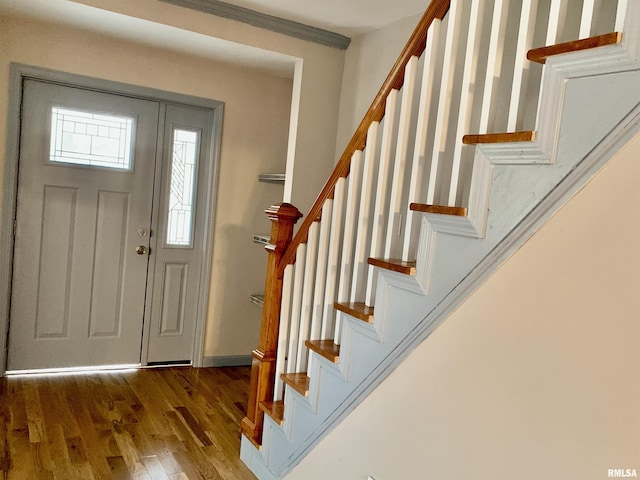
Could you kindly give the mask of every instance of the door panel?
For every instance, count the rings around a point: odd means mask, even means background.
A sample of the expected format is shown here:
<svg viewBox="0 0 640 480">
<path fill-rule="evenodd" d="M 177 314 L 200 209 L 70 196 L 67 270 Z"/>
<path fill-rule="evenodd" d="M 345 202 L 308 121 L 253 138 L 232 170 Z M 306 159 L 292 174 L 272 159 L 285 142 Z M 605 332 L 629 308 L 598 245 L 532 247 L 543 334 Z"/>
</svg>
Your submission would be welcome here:
<svg viewBox="0 0 640 480">
<path fill-rule="evenodd" d="M 184 333 L 185 313 L 185 296 L 187 292 L 188 264 L 184 263 L 165 263 L 164 280 L 162 296 L 162 310 L 160 314 L 159 336 L 172 335 L 181 335 Z"/>
<path fill-rule="evenodd" d="M 94 253 L 95 251 L 92 281 L 92 293 L 90 311 L 90 324 L 89 333 L 90 337 L 99 336 L 116 336 L 121 328 L 123 320 L 122 302 L 124 261 L 126 257 L 127 241 L 127 227 L 129 220 L 130 194 L 119 192 L 99 191 L 97 205 L 97 220 Z"/>
<path fill-rule="evenodd" d="M 70 293 L 70 268 L 71 264 L 70 245 L 72 245 L 75 229 L 75 221 L 77 189 L 45 185 L 43 197 L 44 205 L 40 222 L 42 226 L 41 241 L 39 247 L 38 283 L 36 287 L 37 297 L 37 304 L 35 313 L 36 321 L 36 339 L 53 338 L 64 338 L 68 332 L 68 316 Z"/>
<path fill-rule="evenodd" d="M 141 245 L 149 249 L 149 237 L 138 235 L 138 228 L 150 229 L 157 141 L 158 103 L 40 82 L 27 80 L 24 84 L 23 115 L 22 120 L 9 345 L 9 370 L 103 365 L 140 362 L 148 255 L 136 255 L 136 246 Z M 118 135 L 129 127 L 120 127 L 112 122 L 113 115 L 131 119 L 132 145 L 129 158 L 128 144 Z M 55 106 L 67 115 L 70 110 L 80 117 L 87 112 L 98 112 L 91 120 L 67 118 L 59 123 L 52 119 Z M 114 151 L 119 155 L 114 166 L 104 159 Z M 54 150 L 50 142 L 51 132 L 59 140 Z M 98 159 L 87 161 L 88 154 Z"/>
</svg>

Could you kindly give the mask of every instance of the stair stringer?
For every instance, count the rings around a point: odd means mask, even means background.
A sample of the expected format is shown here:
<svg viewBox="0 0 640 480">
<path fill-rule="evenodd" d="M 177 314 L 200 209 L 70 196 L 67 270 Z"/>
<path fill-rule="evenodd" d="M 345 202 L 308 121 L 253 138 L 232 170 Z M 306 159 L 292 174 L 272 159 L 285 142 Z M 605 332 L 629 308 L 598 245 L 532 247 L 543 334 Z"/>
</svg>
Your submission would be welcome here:
<svg viewBox="0 0 640 480">
<path fill-rule="evenodd" d="M 398 343 L 421 323 L 427 299 L 415 278 L 394 272 L 384 271 L 377 284 L 376 299 L 376 320 L 371 325 L 341 312 L 343 329 L 339 363 L 335 364 L 311 351 L 308 373 L 310 380 L 308 397 L 303 397 L 287 385 L 285 393 L 284 421 L 282 427 L 265 415 L 262 450 L 258 451 L 243 438 L 241 457 L 261 479 L 279 479 L 287 472 L 275 468 L 290 465 L 291 455 L 296 453 L 297 446 L 304 443 L 323 427 L 325 421 L 334 412 L 341 409 L 345 401 L 357 386 L 365 382 L 373 366 L 380 364 L 389 356 Z M 396 320 L 392 327 L 385 321 L 394 317 L 388 312 L 397 312 L 400 307 L 404 313 L 401 320 Z"/>
<path fill-rule="evenodd" d="M 495 165 L 493 169 L 485 239 L 440 232 L 429 239 L 431 250 L 438 253 L 431 256 L 431 284 L 429 294 L 423 296 L 420 282 L 392 272 L 381 271 L 374 322 L 370 327 L 346 315 L 339 364 L 334 365 L 313 353 L 309 373 L 311 379 L 309 398 L 304 398 L 287 387 L 284 424 L 282 428 L 266 417 L 262 450 L 257 450 L 243 437 L 241 457 L 261 479 L 283 478 L 317 442 L 347 415 L 478 286 L 510 255 L 518 248 L 620 148 L 640 129 L 640 71 L 576 79 L 562 85 L 567 87 L 564 98 L 564 114 L 559 124 L 556 161 L 549 165 Z M 584 97 L 594 100 L 587 106 Z"/>
</svg>

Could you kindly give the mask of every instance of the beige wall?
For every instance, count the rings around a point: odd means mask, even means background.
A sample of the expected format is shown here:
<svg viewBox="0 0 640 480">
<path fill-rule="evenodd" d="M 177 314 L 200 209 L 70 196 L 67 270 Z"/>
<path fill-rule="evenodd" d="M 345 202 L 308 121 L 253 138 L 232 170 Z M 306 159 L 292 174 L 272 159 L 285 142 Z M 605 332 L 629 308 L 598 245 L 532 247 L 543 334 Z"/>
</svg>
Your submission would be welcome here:
<svg viewBox="0 0 640 480">
<path fill-rule="evenodd" d="M 345 148 L 390 71 L 422 15 L 422 13 L 406 18 L 360 36 L 353 38 L 351 43 L 346 53 L 343 73 L 336 148 L 336 157 L 340 156 Z"/>
<path fill-rule="evenodd" d="M 289 201 L 306 214 L 333 169 L 336 137 L 336 125 L 345 52 L 341 50 L 323 46 L 223 18 L 155 0 L 71 0 L 77 3 L 183 30 L 273 52 L 296 59 L 300 68 L 299 112 L 294 112 L 295 136 L 292 140 L 288 161 L 293 163 Z"/>
<path fill-rule="evenodd" d="M 246 355 L 256 346 L 260 319 L 260 308 L 248 302 L 249 294 L 263 291 L 266 259 L 264 250 L 250 240 L 253 233 L 269 233 L 270 226 L 263 212 L 265 207 L 282 199 L 282 187 L 257 183 L 257 174 L 263 172 L 284 171 L 293 81 L 245 68 L 239 68 L 206 59 L 119 40 L 81 30 L 44 23 L 0 17 L 0 150 L 0 171 L 5 163 L 9 64 L 15 62 L 218 100 L 225 102 L 219 184 L 217 203 L 210 301 L 206 331 L 205 356 Z"/>
<path fill-rule="evenodd" d="M 640 222 L 632 207 L 640 204 L 640 189 L 636 188 L 640 172 L 640 136 L 638 136 L 495 273 L 292 472 L 286 479 L 365 479 L 371 474 L 378 480 L 419 479 L 529 480 L 606 479 L 609 468 L 640 469 L 640 247 Z"/>
</svg>

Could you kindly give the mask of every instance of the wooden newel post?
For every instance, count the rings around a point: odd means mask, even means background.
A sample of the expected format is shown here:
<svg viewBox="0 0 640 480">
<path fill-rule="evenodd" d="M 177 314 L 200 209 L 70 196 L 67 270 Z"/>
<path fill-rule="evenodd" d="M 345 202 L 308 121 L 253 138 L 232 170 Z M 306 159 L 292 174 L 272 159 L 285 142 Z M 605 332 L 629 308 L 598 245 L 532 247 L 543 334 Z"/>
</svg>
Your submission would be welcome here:
<svg viewBox="0 0 640 480">
<path fill-rule="evenodd" d="M 272 222 L 270 242 L 265 248 L 268 252 L 268 256 L 261 327 L 259 345 L 252 353 L 253 358 L 247 415 L 242 422 L 242 432 L 255 444 L 260 445 L 262 441 L 262 433 L 264 414 L 259 407 L 260 402 L 272 401 L 275 376 L 275 369 L 278 341 L 283 275 L 284 271 L 279 268 L 280 259 L 292 240 L 293 228 L 295 224 L 302 215 L 292 204 L 284 203 L 270 207 L 264 211 Z"/>
</svg>

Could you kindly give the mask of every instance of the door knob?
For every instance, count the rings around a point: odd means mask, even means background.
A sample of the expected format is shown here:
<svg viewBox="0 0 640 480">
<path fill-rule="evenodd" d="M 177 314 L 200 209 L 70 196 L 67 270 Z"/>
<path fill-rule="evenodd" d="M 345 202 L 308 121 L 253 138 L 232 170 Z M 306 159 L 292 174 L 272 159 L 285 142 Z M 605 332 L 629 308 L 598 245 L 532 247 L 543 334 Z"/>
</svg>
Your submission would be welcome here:
<svg viewBox="0 0 640 480">
<path fill-rule="evenodd" d="M 135 252 L 139 255 L 143 255 L 147 253 L 147 247 L 143 245 L 138 245 L 135 250 Z"/>
</svg>

